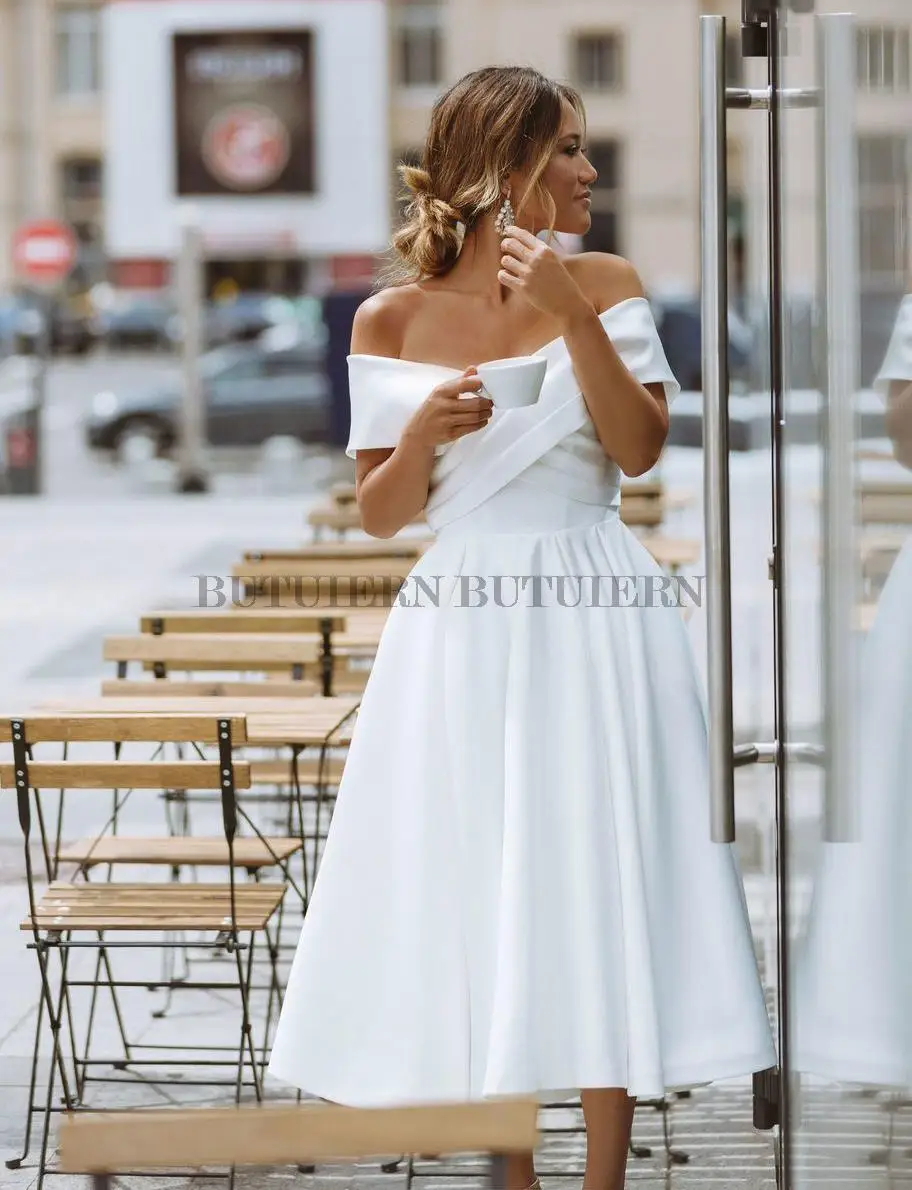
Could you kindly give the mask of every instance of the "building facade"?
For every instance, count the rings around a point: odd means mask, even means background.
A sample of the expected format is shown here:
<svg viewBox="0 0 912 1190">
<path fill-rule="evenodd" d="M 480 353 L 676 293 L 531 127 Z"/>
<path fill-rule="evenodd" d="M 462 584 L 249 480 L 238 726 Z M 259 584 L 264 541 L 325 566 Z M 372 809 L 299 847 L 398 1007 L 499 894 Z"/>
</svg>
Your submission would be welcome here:
<svg viewBox="0 0 912 1190">
<path fill-rule="evenodd" d="M 83 269 L 92 280 L 112 271 L 115 281 L 161 280 L 166 269 L 140 261 L 167 263 L 172 254 L 179 202 L 162 191 L 162 170 L 170 178 L 171 67 L 162 47 L 163 29 L 269 24 L 320 28 L 315 51 L 319 171 L 329 190 L 282 204 L 275 197 L 241 198 L 233 211 L 224 195 L 202 201 L 207 217 L 226 238 L 246 227 L 253 257 L 258 228 L 290 231 L 289 249 L 308 257 L 310 287 L 356 263 L 386 237 L 397 212 L 395 163 L 419 151 L 434 98 L 449 83 L 470 69 L 494 62 L 525 62 L 578 85 L 586 102 L 591 155 L 599 174 L 587 247 L 618 252 L 634 261 L 650 289 L 696 293 L 699 277 L 699 15 L 724 12 L 732 27 L 731 80 L 762 86 L 764 64 L 741 60 L 736 43 L 740 20 L 740 0 L 401 0 L 128 0 L 0 0 L 0 241 L 8 245 L 15 227 L 27 218 L 57 216 L 73 224 L 83 245 Z M 910 91 L 912 16 L 908 0 L 863 0 L 857 47 L 862 282 L 887 287 L 910 268 L 900 249 L 909 203 L 910 131 L 904 118 Z M 735 289 L 756 289 L 765 275 L 765 123 L 753 113 L 731 113 L 729 153 L 731 251 Z M 790 266 L 798 286 L 813 282 L 816 209 L 813 121 L 791 124 Z M 0 252 L 0 290 L 11 285 L 10 251 Z M 838 11 L 840 0 L 817 0 L 817 11 Z M 789 47 L 800 58 L 814 53 L 812 45 Z M 386 180 L 383 194 L 374 186 L 380 168 Z"/>
</svg>

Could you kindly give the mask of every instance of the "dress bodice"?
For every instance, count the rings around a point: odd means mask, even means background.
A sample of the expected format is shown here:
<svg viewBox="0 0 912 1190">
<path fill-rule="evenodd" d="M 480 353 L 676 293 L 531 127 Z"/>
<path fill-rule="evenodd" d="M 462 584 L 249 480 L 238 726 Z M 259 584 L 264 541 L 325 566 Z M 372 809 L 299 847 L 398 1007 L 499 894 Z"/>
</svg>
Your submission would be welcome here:
<svg viewBox="0 0 912 1190">
<path fill-rule="evenodd" d="M 494 411 L 488 425 L 447 445 L 437 448 L 426 513 L 429 526 L 434 530 L 474 509 L 521 474 L 524 482 L 582 503 L 608 508 L 619 503 L 621 471 L 602 449 L 581 393 L 564 340 L 556 339 L 534 354 L 548 359 L 540 399 L 532 406 Z M 359 449 L 394 448 L 408 420 L 434 387 L 461 374 L 459 370 L 432 364 L 355 353 L 348 358 L 352 417 L 347 454 L 353 459 Z M 663 351 L 647 300 L 632 297 L 601 313 L 600 320 L 624 364 L 641 383 L 663 382 L 669 404 L 680 390 Z"/>
</svg>

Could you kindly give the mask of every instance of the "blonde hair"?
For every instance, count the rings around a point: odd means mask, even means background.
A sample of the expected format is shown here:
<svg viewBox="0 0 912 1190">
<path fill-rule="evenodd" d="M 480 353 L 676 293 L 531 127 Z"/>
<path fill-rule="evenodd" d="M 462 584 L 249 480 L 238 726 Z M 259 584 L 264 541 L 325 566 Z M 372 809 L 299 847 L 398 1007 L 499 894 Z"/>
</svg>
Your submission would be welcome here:
<svg viewBox="0 0 912 1190">
<path fill-rule="evenodd" d="M 571 86 L 551 80 L 531 67 L 486 67 L 465 75 L 435 101 L 421 166 L 399 165 L 399 173 L 411 197 L 403 223 L 392 237 L 393 261 L 381 277 L 381 284 L 396 284 L 443 275 L 455 264 L 462 243 L 459 224 L 470 231 L 480 216 L 500 209 L 504 174 L 517 170 L 529 170 L 529 183 L 521 197 L 510 196 L 517 216 L 533 195 L 547 213 L 551 230 L 556 216 L 555 203 L 541 180 L 561 130 L 563 101 L 568 101 L 584 122 L 583 100 Z"/>
</svg>

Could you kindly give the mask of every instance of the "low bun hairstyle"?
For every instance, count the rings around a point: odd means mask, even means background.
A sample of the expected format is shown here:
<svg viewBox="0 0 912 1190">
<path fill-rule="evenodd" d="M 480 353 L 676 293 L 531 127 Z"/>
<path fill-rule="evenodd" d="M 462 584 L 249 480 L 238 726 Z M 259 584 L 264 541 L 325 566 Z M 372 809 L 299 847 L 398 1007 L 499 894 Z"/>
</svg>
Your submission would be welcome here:
<svg viewBox="0 0 912 1190">
<path fill-rule="evenodd" d="M 421 166 L 399 164 L 399 174 L 410 196 L 403 221 L 392 237 L 393 262 L 380 283 L 399 284 L 446 274 L 458 258 L 463 235 L 483 215 L 496 211 L 501 203 L 501 186 L 504 175 L 516 170 L 529 171 L 529 184 L 524 194 L 512 198 L 517 216 L 532 194 L 537 197 L 553 228 L 556 207 L 541 180 L 561 131 L 564 101 L 569 102 L 584 123 L 584 110 L 579 94 L 570 86 L 552 80 L 529 66 L 486 67 L 465 75 L 438 98 L 433 108 Z"/>
<path fill-rule="evenodd" d="M 400 164 L 398 173 L 413 197 L 405 211 L 405 221 L 393 236 L 392 245 L 399 258 L 408 265 L 408 273 L 423 277 L 437 276 L 447 271 L 457 259 L 461 245 L 461 236 L 457 226 L 460 221 L 460 212 L 450 203 L 434 194 L 430 174 L 423 168 Z"/>
</svg>

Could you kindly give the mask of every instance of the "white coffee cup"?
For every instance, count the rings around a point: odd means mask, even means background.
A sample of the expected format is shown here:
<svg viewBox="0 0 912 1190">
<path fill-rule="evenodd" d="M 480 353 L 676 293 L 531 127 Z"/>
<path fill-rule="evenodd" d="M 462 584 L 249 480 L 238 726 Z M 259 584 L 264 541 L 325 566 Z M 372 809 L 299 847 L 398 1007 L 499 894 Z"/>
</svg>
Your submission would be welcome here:
<svg viewBox="0 0 912 1190">
<path fill-rule="evenodd" d="M 477 372 L 483 384 L 485 393 L 493 402 L 495 408 L 517 408 L 535 404 L 538 400 L 547 369 L 547 358 L 537 356 L 529 356 L 491 361 L 477 366 Z"/>
</svg>

